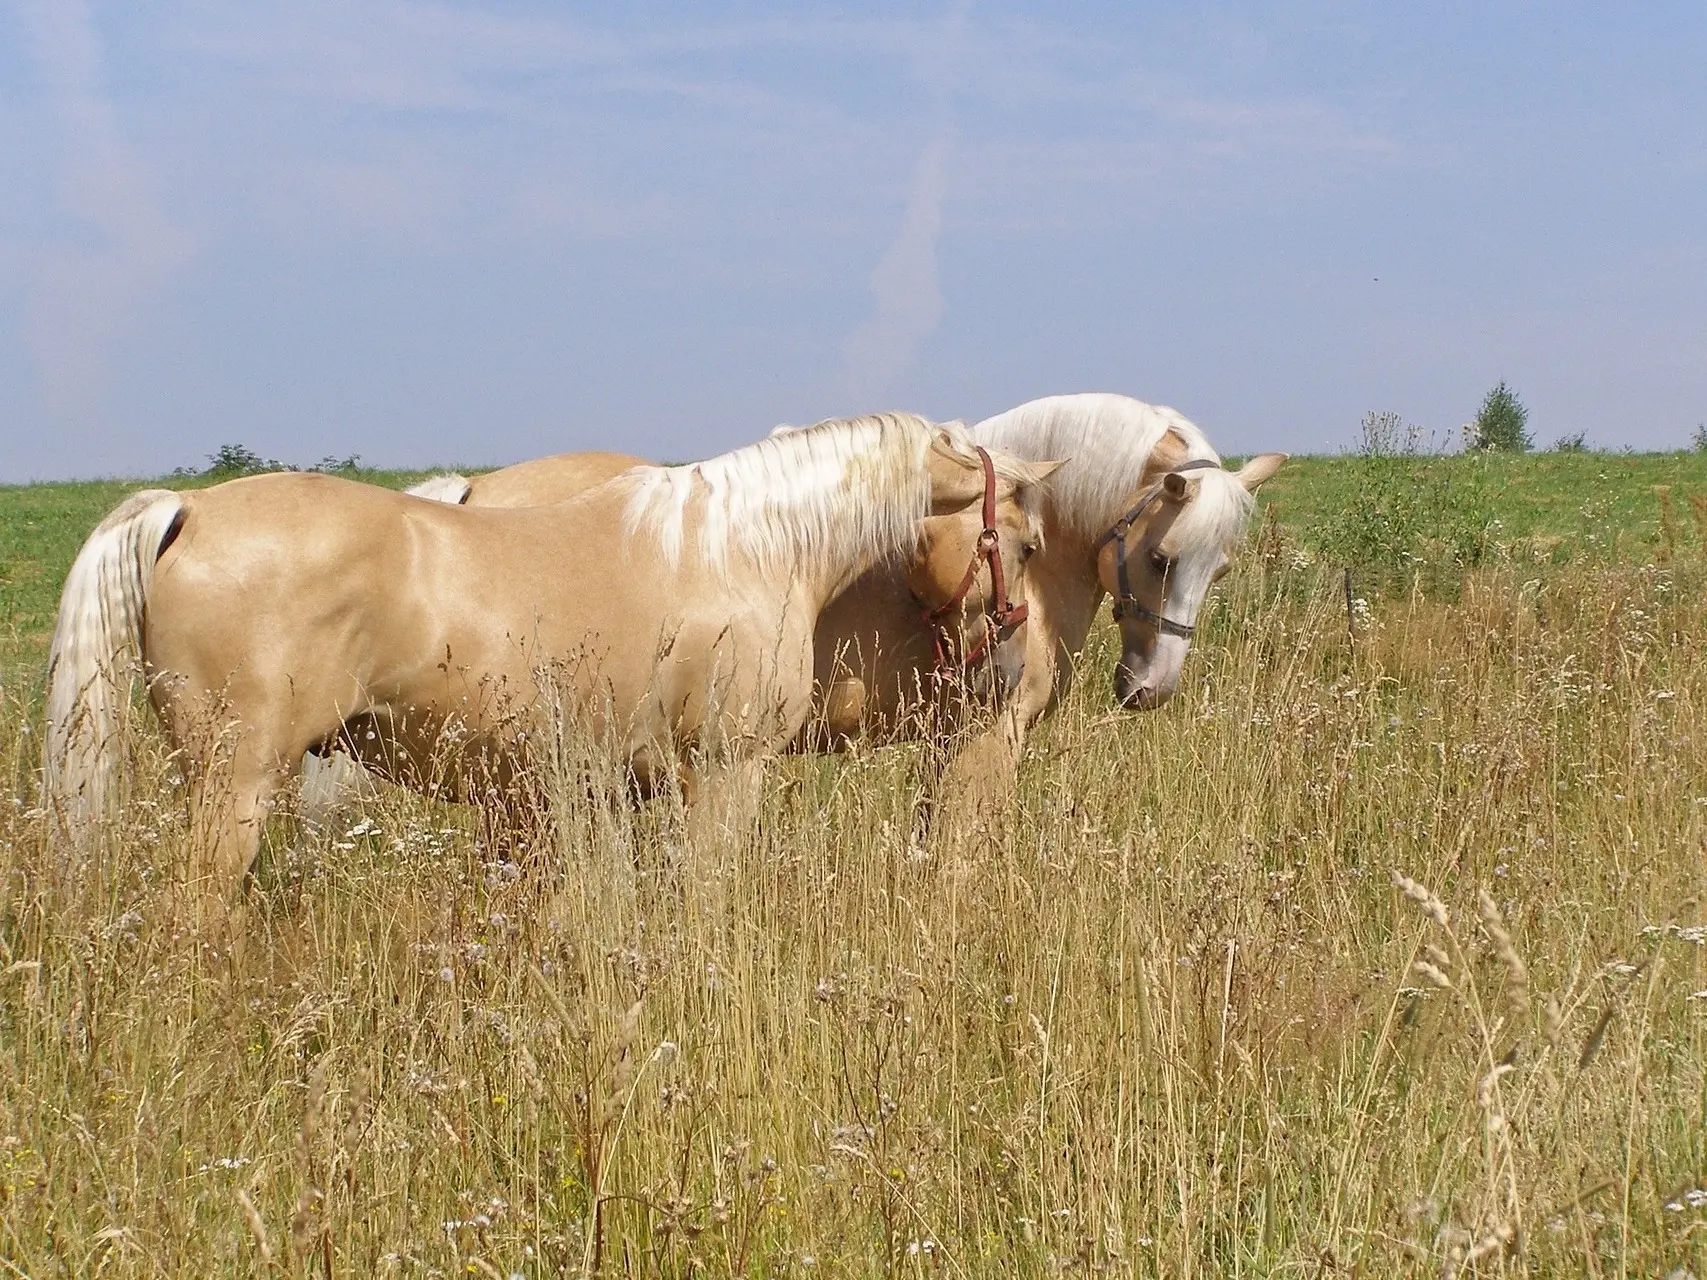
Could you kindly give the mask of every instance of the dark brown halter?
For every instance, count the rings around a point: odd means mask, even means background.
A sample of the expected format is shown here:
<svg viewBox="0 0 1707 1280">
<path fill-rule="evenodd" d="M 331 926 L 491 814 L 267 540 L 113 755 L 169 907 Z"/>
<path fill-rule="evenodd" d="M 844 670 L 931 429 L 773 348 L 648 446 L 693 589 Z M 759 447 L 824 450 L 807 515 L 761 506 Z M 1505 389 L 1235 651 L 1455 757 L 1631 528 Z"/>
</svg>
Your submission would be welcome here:
<svg viewBox="0 0 1707 1280">
<path fill-rule="evenodd" d="M 1116 622 L 1129 615 L 1152 623 L 1163 633 L 1190 640 L 1196 628 L 1168 618 L 1140 604 L 1133 595 L 1128 575 L 1126 549 L 1126 535 L 1130 528 L 1161 496 L 1163 489 L 1160 481 L 1143 495 L 1138 502 L 1097 539 L 1093 547 L 1098 551 L 1111 540 L 1116 544 L 1116 568 L 1118 591 L 1111 607 L 1112 616 Z M 1170 474 L 1191 470 L 1220 467 L 1217 461 L 1196 458 L 1170 470 Z"/>
<path fill-rule="evenodd" d="M 1028 613 L 1027 602 L 1014 604 L 1007 599 L 1005 575 L 996 520 L 996 474 L 992 458 L 985 448 L 977 447 L 984 474 L 982 514 L 984 527 L 978 538 L 972 559 L 958 588 L 949 599 L 936 608 L 924 607 L 921 616 L 931 630 L 938 675 L 952 675 L 956 668 L 952 658 L 953 641 L 945 619 L 960 606 L 975 583 L 981 565 L 988 560 L 991 572 L 991 594 L 986 604 L 988 623 L 983 637 L 963 658 L 959 665 L 962 670 L 972 670 L 986 658 L 998 633 L 1010 633 L 1024 622 Z"/>
</svg>

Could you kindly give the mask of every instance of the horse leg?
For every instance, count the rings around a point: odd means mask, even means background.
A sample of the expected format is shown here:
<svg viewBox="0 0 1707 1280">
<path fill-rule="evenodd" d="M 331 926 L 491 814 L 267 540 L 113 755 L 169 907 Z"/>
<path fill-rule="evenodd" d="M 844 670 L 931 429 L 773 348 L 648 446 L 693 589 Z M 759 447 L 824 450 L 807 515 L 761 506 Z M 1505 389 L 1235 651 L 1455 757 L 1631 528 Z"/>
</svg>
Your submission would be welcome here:
<svg viewBox="0 0 1707 1280">
<path fill-rule="evenodd" d="M 235 742 L 226 759 L 201 773 L 192 794 L 192 828 L 195 832 L 186 891 L 198 926 L 208 935 L 221 935 L 234 946 L 242 941 L 244 914 L 239 894 L 257 855 L 266 823 L 277 797 L 289 779 L 293 762 L 259 731 L 246 733 Z"/>
<path fill-rule="evenodd" d="M 346 808 L 358 801 L 372 798 L 376 792 L 372 776 L 362 764 L 343 751 L 333 750 L 323 755 L 310 753 L 303 757 L 296 811 L 299 821 L 314 835 L 324 834 Z"/>
<path fill-rule="evenodd" d="M 765 774 L 765 760 L 749 758 L 695 770 L 688 778 L 685 793 L 689 798 L 686 816 L 683 877 L 692 908 L 696 906 L 700 913 L 721 916 L 731 874 L 738 875 L 745 860 L 741 856 L 747 838 L 756 825 Z"/>
<path fill-rule="evenodd" d="M 696 771 L 693 776 L 688 816 L 689 830 L 698 832 L 708 839 L 735 842 L 743 840 L 755 823 L 765 772 L 765 761 L 758 759 L 748 759 Z"/>
<path fill-rule="evenodd" d="M 1027 730 L 1046 710 L 1053 695 L 1055 668 L 1052 638 L 1027 634 L 1027 666 L 1019 684 L 994 722 L 964 745 L 940 771 L 933 788 L 931 838 L 941 849 L 968 838 L 979 841 L 997 838 L 1014 806 L 1019 764 Z"/>
<path fill-rule="evenodd" d="M 1005 816 L 1011 808 L 1016 788 L 1018 763 L 1023 744 L 1023 731 L 1012 714 L 1007 711 L 993 724 L 966 743 L 944 766 L 934 783 L 931 827 L 933 838 L 953 841 L 992 836 L 1001 829 Z"/>
</svg>

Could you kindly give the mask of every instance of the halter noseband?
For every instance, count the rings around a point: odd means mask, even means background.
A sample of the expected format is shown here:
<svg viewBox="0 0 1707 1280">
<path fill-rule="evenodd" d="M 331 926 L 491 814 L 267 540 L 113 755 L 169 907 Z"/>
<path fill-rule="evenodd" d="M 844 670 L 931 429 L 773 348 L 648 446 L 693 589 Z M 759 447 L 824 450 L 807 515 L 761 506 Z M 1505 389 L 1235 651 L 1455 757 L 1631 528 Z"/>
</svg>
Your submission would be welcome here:
<svg viewBox="0 0 1707 1280">
<path fill-rule="evenodd" d="M 1132 592 L 1127 568 L 1126 535 L 1131 526 L 1159 499 L 1163 491 L 1160 481 L 1096 540 L 1094 547 L 1098 551 L 1111 540 L 1115 543 L 1118 592 L 1110 610 L 1116 623 L 1126 616 L 1132 616 L 1151 623 L 1161 632 L 1189 640 L 1194 636 L 1195 627 L 1172 620 L 1138 602 Z M 1169 474 L 1198 469 L 1218 468 L 1220 463 L 1207 459 L 1195 459 L 1171 469 Z"/>
<path fill-rule="evenodd" d="M 920 614 L 931 631 L 937 674 L 953 675 L 952 642 L 945 619 L 962 604 L 975 583 L 981 566 L 987 559 L 991 572 L 991 594 L 985 606 L 988 623 L 983 636 L 961 662 L 961 669 L 969 670 L 977 666 L 988 656 L 998 632 L 1010 632 L 1025 622 L 1029 606 L 1023 601 L 1016 605 L 1007 599 L 1005 575 L 996 520 L 996 475 L 993 460 L 985 448 L 979 446 L 975 448 L 982 464 L 984 483 L 982 506 L 983 529 L 978 537 L 971 561 L 956 591 L 937 608 L 923 607 Z"/>
</svg>

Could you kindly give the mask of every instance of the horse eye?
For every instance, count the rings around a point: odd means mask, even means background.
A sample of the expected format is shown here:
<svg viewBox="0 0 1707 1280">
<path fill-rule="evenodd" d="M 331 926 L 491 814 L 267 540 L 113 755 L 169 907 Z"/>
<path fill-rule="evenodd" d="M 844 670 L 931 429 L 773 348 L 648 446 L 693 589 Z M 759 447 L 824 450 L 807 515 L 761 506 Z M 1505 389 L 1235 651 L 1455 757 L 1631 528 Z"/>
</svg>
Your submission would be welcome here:
<svg viewBox="0 0 1707 1280">
<path fill-rule="evenodd" d="M 1165 575 L 1173 568 L 1174 560 L 1158 551 L 1150 551 L 1149 556 L 1151 564 L 1158 573 Z"/>
<path fill-rule="evenodd" d="M 1020 556 L 1022 560 L 1026 560 L 1032 557 L 1038 549 L 1038 545 L 1033 542 L 1027 542 L 1021 544 L 1020 551 Z"/>
</svg>

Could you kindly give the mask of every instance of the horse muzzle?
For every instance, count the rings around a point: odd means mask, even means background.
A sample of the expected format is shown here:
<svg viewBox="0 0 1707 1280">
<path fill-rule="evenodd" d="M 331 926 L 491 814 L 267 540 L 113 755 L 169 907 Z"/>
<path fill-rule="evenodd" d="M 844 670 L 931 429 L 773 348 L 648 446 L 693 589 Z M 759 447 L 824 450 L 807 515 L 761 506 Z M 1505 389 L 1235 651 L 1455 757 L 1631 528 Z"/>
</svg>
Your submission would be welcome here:
<svg viewBox="0 0 1707 1280">
<path fill-rule="evenodd" d="M 1176 692 L 1179 680 L 1177 667 L 1171 674 L 1162 677 L 1153 664 L 1132 665 L 1123 657 L 1116 665 L 1114 673 L 1114 692 L 1123 709 L 1131 711 L 1144 711 L 1153 710 L 1165 704 Z"/>
<path fill-rule="evenodd" d="M 995 645 L 991 660 L 986 666 L 991 687 L 984 695 L 1005 698 L 1017 690 L 1023 677 L 1025 666 L 1025 643 L 1023 635 L 1014 635 Z"/>
</svg>

